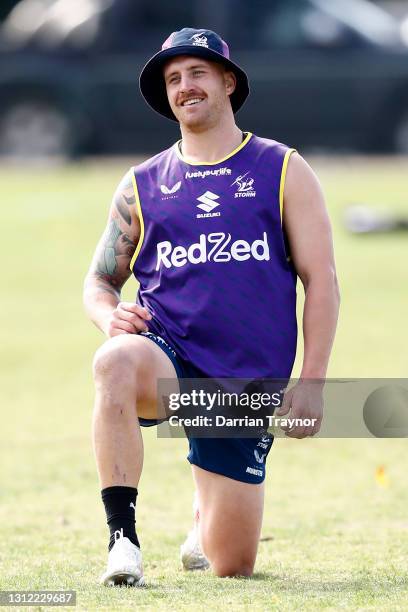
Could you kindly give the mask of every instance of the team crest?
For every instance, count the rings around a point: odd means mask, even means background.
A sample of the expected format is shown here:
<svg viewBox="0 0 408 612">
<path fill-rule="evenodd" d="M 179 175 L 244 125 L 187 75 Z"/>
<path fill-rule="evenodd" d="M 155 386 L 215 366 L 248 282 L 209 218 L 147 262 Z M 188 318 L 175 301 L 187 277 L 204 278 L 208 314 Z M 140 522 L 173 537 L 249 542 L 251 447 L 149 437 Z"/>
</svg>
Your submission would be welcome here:
<svg viewBox="0 0 408 612">
<path fill-rule="evenodd" d="M 236 192 L 234 196 L 235 198 L 244 197 L 256 197 L 256 192 L 254 188 L 254 184 L 255 180 L 247 175 L 250 175 L 249 171 L 242 175 L 239 175 L 231 185 L 236 188 Z"/>
<path fill-rule="evenodd" d="M 208 42 L 207 38 L 204 34 L 204 32 L 202 33 L 197 33 L 192 36 L 190 40 L 194 40 L 192 44 L 196 46 L 200 46 L 208 48 Z"/>
</svg>

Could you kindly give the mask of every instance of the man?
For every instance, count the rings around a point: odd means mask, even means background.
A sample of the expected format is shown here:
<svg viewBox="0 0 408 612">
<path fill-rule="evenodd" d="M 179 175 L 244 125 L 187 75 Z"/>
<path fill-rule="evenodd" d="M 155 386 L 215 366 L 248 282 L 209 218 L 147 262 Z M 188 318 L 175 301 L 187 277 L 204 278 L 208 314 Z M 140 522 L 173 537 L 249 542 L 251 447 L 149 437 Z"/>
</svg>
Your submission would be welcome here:
<svg viewBox="0 0 408 612">
<path fill-rule="evenodd" d="M 320 386 L 307 385 L 307 379 L 324 379 L 335 331 L 339 302 L 330 226 L 318 180 L 301 155 L 279 143 L 240 131 L 233 117 L 250 93 L 246 73 L 229 59 L 228 47 L 214 31 L 185 28 L 171 35 L 141 71 L 140 90 L 151 108 L 180 124 L 182 139 L 172 147 L 129 171 L 118 187 L 111 206 L 107 228 L 100 241 L 86 279 L 84 301 L 90 317 L 108 338 L 94 358 L 96 397 L 93 427 L 95 453 L 110 533 L 108 568 L 101 580 L 106 584 L 143 584 L 140 547 L 135 529 L 136 495 L 143 462 L 143 448 L 140 427 L 157 423 L 157 380 L 188 377 L 243 378 L 290 378 L 296 347 L 296 276 L 300 277 L 306 292 L 303 321 L 304 357 L 300 382 L 286 395 L 280 414 L 316 419 L 314 426 L 292 428 L 286 434 L 297 439 L 313 435 L 319 430 L 322 413 Z M 188 569 L 211 567 L 218 576 L 252 575 L 263 514 L 265 460 L 273 440 L 269 434 L 261 439 L 231 439 L 191 438 L 189 456 L 197 492 L 194 527 L 182 549 L 183 565 Z M 133 271 L 140 284 L 137 303 L 120 303 L 120 289 Z"/>
</svg>

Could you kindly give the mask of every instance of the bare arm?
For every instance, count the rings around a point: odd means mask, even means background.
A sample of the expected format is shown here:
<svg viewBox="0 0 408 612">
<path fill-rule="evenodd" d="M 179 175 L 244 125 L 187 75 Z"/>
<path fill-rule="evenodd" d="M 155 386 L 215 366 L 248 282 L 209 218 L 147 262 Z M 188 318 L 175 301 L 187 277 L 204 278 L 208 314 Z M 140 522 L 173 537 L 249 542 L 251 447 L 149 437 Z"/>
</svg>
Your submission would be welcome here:
<svg viewBox="0 0 408 612">
<path fill-rule="evenodd" d="M 135 304 L 120 303 L 121 289 L 131 274 L 129 266 L 138 242 L 140 234 L 140 227 L 135 204 L 135 199 L 130 170 L 122 180 L 114 195 L 109 213 L 108 222 L 104 232 L 97 245 L 89 270 L 85 279 L 83 299 L 86 312 L 91 319 L 106 335 L 111 336 L 121 333 L 136 333 L 147 328 L 143 321 L 139 321 L 140 317 L 148 318 L 146 310 Z"/>
<path fill-rule="evenodd" d="M 288 437 L 301 438 L 314 435 L 319 431 L 323 415 L 323 385 L 309 379 L 325 379 L 337 323 L 340 299 L 335 267 L 331 228 L 321 188 L 318 179 L 305 161 L 297 154 L 292 154 L 288 168 L 284 197 L 283 223 L 288 236 L 293 262 L 305 289 L 305 301 L 303 315 L 304 352 L 300 381 L 285 393 L 283 404 L 276 414 L 281 416 L 290 412 L 290 418 L 309 419 L 301 424 L 285 430 Z"/>
<path fill-rule="evenodd" d="M 302 157 L 297 154 L 292 154 L 288 167 L 284 198 L 284 226 L 288 236 L 293 262 L 305 289 L 305 300 L 303 316 L 304 353 L 301 378 L 325 378 L 337 324 L 340 298 L 334 259 L 331 228 L 322 191 L 317 177 Z"/>
</svg>

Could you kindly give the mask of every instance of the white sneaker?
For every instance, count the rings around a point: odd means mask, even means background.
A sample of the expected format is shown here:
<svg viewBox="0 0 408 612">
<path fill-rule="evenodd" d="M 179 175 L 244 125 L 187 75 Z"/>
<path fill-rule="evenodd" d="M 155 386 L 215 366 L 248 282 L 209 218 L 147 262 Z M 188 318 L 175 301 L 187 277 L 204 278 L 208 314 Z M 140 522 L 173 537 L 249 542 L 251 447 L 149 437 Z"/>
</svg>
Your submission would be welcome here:
<svg viewBox="0 0 408 612">
<path fill-rule="evenodd" d="M 208 569 L 210 565 L 209 562 L 202 551 L 199 541 L 198 529 L 195 526 L 189 533 L 185 541 L 180 548 L 180 553 L 182 564 L 185 570 L 204 570 Z"/>
<path fill-rule="evenodd" d="M 123 537 L 123 529 L 114 532 L 115 541 L 114 545 L 109 553 L 108 558 L 107 571 L 100 577 L 100 583 L 106 586 L 115 586 L 119 585 L 132 586 L 144 586 L 142 558 L 140 549 L 126 537 Z"/>
<path fill-rule="evenodd" d="M 207 570 L 210 566 L 209 561 L 205 556 L 201 549 L 199 538 L 199 513 L 197 497 L 196 495 L 193 503 L 194 521 L 193 529 L 189 533 L 185 541 L 180 548 L 180 555 L 182 564 L 185 570 L 195 571 L 196 570 Z"/>
</svg>

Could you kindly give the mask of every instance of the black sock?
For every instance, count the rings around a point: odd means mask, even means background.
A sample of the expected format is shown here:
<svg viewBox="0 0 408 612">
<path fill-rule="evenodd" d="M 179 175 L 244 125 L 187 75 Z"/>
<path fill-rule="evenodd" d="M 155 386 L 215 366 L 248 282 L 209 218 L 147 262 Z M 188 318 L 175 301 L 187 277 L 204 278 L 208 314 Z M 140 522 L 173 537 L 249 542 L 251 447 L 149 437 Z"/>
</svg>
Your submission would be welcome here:
<svg viewBox="0 0 408 612">
<path fill-rule="evenodd" d="M 121 486 L 112 486 L 102 490 L 101 494 L 104 505 L 107 518 L 107 522 L 110 530 L 110 538 L 108 550 L 110 551 L 115 542 L 115 531 L 123 529 L 123 537 L 127 537 L 130 541 L 140 548 L 135 528 L 135 513 L 136 499 L 138 492 L 136 488 Z"/>
</svg>

